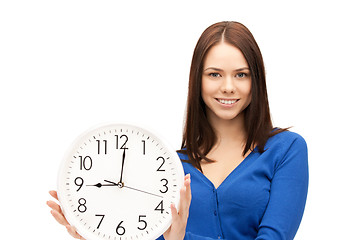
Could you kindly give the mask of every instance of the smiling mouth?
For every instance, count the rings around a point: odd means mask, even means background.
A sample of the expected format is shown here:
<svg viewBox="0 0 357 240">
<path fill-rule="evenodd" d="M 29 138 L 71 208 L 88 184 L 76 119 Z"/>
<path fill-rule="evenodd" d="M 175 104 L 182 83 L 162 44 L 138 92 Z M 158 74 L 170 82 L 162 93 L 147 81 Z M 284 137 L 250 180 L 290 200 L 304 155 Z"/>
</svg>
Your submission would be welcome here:
<svg viewBox="0 0 357 240">
<path fill-rule="evenodd" d="M 216 98 L 216 99 L 219 103 L 227 105 L 231 105 L 239 101 L 239 99 L 220 99 Z"/>
</svg>

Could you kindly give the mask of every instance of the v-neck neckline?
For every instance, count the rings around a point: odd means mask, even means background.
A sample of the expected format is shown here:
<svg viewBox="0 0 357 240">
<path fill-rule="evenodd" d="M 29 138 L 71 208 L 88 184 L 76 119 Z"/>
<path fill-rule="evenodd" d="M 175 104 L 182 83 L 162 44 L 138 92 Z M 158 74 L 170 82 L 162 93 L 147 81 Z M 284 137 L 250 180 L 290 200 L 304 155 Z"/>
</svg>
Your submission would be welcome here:
<svg viewBox="0 0 357 240">
<path fill-rule="evenodd" d="M 234 175 L 238 172 L 242 170 L 239 169 L 243 168 L 252 157 L 256 153 L 256 148 L 254 148 L 242 161 L 239 165 L 234 168 L 227 176 L 218 186 L 217 189 L 211 180 L 199 170 L 196 168 L 192 166 L 198 173 L 198 175 L 202 181 L 210 187 L 211 187 L 216 190 L 218 190 L 222 188 L 222 184 L 224 188 L 225 182 L 226 182 Z"/>
</svg>

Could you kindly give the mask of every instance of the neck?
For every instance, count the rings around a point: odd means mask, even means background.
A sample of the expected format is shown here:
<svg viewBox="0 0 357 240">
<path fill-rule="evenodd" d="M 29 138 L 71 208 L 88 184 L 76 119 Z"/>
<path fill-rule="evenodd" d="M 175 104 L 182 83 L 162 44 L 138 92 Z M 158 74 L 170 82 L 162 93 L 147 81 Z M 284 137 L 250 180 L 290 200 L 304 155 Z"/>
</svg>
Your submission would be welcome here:
<svg viewBox="0 0 357 240">
<path fill-rule="evenodd" d="M 217 137 L 218 142 L 217 140 L 216 146 L 221 144 L 228 145 L 237 144 L 241 145 L 241 146 L 245 144 L 247 136 L 244 124 L 244 112 L 242 112 L 235 118 L 230 120 L 226 120 L 219 118 L 215 116 L 209 116 L 209 121 L 214 130 Z"/>
</svg>

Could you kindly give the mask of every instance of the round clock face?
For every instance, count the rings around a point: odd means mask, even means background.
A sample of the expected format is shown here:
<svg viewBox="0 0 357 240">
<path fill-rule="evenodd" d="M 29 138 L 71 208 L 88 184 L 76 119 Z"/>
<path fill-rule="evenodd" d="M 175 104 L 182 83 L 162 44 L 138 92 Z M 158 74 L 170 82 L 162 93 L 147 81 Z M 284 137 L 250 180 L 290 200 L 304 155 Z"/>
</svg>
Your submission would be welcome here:
<svg viewBox="0 0 357 240">
<path fill-rule="evenodd" d="M 178 207 L 180 189 L 183 183 L 184 175 L 182 166 L 176 152 L 169 147 L 163 140 L 147 130 L 132 125 L 120 124 L 112 124 L 96 128 L 85 133 L 76 140 L 65 157 L 59 171 L 58 184 L 58 197 L 65 216 L 71 225 L 75 226 L 80 234 L 87 239 L 108 239 L 112 240 L 155 239 L 161 235 L 171 224 L 171 213 L 170 206 L 172 202 Z"/>
</svg>

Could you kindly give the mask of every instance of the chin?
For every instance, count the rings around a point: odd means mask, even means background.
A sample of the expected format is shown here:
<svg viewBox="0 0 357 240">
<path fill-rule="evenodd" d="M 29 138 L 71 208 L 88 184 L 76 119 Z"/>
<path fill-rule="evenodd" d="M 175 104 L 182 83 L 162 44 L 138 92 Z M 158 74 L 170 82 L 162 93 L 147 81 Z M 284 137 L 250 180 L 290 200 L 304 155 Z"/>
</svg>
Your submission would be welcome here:
<svg viewBox="0 0 357 240">
<path fill-rule="evenodd" d="M 238 115 L 234 115 L 236 116 L 222 116 L 221 119 L 227 121 L 232 121 L 237 119 L 238 117 Z"/>
<path fill-rule="evenodd" d="M 216 120 L 231 121 L 236 120 L 238 119 L 240 115 L 242 115 L 241 113 L 237 113 L 233 114 L 235 113 L 227 114 L 221 114 L 217 113 L 219 114 L 214 114 L 214 118 L 218 119 Z"/>
</svg>

